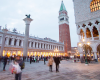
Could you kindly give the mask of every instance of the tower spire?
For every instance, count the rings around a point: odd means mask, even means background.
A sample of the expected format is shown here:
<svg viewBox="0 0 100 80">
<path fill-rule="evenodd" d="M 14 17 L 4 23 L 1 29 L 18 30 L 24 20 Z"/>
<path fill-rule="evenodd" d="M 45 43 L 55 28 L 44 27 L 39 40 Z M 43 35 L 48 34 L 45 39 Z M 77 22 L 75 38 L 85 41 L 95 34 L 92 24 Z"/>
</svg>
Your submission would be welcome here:
<svg viewBox="0 0 100 80">
<path fill-rule="evenodd" d="M 59 11 L 65 10 L 66 12 L 65 4 L 64 6 L 63 0 L 62 1 L 61 6 Z"/>
</svg>

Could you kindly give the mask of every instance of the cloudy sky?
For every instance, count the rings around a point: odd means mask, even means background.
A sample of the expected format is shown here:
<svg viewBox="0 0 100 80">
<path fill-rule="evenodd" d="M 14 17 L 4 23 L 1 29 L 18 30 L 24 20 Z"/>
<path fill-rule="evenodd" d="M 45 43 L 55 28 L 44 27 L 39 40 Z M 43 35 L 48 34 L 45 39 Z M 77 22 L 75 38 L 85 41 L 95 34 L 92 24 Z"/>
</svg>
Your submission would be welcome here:
<svg viewBox="0 0 100 80">
<path fill-rule="evenodd" d="M 2 0 L 1 2 L 0 0 L 0 26 L 5 27 L 6 23 L 7 24 L 7 28 L 11 30 L 12 32 L 13 28 L 16 28 L 18 32 L 22 33 L 23 35 L 23 31 L 25 34 L 25 22 L 23 20 L 26 16 L 24 15 L 28 14 L 31 14 L 31 17 L 33 20 L 30 25 L 30 33 L 29 33 L 30 35 L 42 38 L 49 37 L 47 38 L 51 38 L 55 40 L 59 41 L 59 25 L 58 21 L 59 11 L 61 5 L 61 1 L 63 0 Z M 78 38 L 76 30 L 75 20 L 74 13 L 73 4 L 72 0 L 64 0 L 63 1 L 65 6 L 68 13 L 69 19 L 70 30 L 71 42 L 72 47 L 73 47 L 77 46 Z"/>
</svg>

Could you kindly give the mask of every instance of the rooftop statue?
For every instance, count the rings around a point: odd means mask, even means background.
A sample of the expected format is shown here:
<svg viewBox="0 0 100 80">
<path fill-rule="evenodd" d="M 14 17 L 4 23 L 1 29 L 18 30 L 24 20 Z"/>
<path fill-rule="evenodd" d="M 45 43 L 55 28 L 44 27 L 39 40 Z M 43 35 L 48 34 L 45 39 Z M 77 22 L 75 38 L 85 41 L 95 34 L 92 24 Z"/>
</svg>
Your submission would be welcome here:
<svg viewBox="0 0 100 80">
<path fill-rule="evenodd" d="M 30 18 L 30 14 L 28 15 L 24 15 L 28 17 L 26 18 Z"/>
</svg>

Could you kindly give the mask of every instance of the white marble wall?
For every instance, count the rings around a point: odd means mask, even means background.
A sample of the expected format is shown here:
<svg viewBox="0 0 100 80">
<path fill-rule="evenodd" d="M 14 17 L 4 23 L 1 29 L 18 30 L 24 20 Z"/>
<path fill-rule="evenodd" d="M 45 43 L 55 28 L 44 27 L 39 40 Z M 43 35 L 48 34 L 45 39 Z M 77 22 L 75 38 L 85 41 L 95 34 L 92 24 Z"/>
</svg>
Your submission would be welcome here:
<svg viewBox="0 0 100 80">
<path fill-rule="evenodd" d="M 35 39 L 35 40 L 31 38 L 30 38 L 28 42 L 29 44 L 28 48 L 31 49 L 37 49 L 50 50 L 55 50 L 57 47 L 58 45 L 58 50 L 60 51 L 64 51 L 64 44 L 62 43 L 53 42 L 49 41 L 51 42 L 48 41 Z M 15 34 L 15 36 L 13 35 L 14 36 L 10 35 L 6 35 L 5 39 L 6 37 L 5 42 L 5 46 L 13 47 L 18 48 L 23 48 L 23 43 L 24 39 L 23 41 L 23 36 L 17 36 L 17 38 Z M 2 35 L 0 38 L 0 45 L 2 40 Z M 11 43 L 10 41 L 11 39 Z M 0 32 L 0 34 L 1 34 L 1 33 Z M 9 42 L 10 42 L 10 43 L 9 44 Z M 45 46 L 44 47 L 44 45 L 45 45 Z M 52 47 L 51 48 L 51 46 L 52 46 Z M 62 47 L 63 47 L 63 48 L 62 49 Z"/>
<path fill-rule="evenodd" d="M 92 0 L 76 0 L 72 1 L 74 2 L 74 6 L 75 20 L 76 24 L 77 23 L 81 22 L 92 19 L 97 18 L 99 18 L 100 16 L 100 10 L 93 12 L 90 11 L 90 4 Z"/>
</svg>

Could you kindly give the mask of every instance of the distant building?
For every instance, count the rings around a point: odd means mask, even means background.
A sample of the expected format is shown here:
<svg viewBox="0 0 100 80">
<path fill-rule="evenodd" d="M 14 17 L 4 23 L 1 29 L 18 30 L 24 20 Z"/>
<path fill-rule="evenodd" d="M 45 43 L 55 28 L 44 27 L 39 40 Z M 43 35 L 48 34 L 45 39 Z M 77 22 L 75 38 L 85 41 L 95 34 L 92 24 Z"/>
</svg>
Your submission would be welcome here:
<svg viewBox="0 0 100 80">
<path fill-rule="evenodd" d="M 77 29 L 77 33 L 79 37 L 78 47 L 78 51 L 79 51 L 81 58 L 84 54 L 85 56 L 84 51 L 84 46 L 86 49 L 85 48 L 87 55 L 92 56 L 93 56 L 93 57 L 97 62 L 97 56 L 100 57 L 100 0 L 73 0 L 74 4 L 75 17 L 75 21 Z M 87 45 L 86 48 L 84 44 L 86 44 L 88 43 L 91 45 Z M 84 38 L 85 40 L 84 42 L 82 41 Z"/>
<path fill-rule="evenodd" d="M 75 56 L 79 55 L 79 53 L 77 49 L 77 47 L 71 47 L 71 51 L 70 56 L 74 56 L 77 55 Z"/>
<path fill-rule="evenodd" d="M 42 56 L 40 55 L 45 56 L 53 56 L 57 55 L 61 56 L 65 56 L 64 51 L 64 44 L 56 41 L 49 38 L 40 38 L 32 36 L 29 37 L 28 46 L 28 54 L 26 55 L 33 55 L 37 56 L 35 55 Z M 19 55 L 23 56 L 23 48 L 24 34 L 21 34 L 16 31 L 17 32 L 12 31 L 14 32 L 9 31 L 6 33 L 5 40 L 5 44 L 3 52 L 4 53 L 0 55 L 9 55 L 7 56 L 15 55 Z M 0 32 L 0 48 L 2 43 L 2 38 L 4 33 L 1 29 Z M 54 51 L 56 49 L 59 51 Z"/>
</svg>

